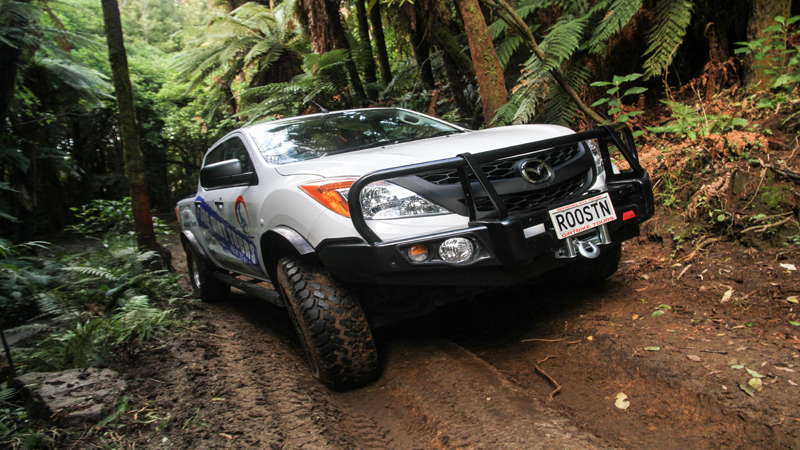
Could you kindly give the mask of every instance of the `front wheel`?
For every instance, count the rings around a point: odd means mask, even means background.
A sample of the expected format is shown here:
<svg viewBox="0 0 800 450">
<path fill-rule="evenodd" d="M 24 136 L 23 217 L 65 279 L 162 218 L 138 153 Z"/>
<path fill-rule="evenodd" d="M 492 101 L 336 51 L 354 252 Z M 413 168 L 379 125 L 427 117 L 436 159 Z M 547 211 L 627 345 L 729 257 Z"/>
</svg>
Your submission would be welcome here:
<svg viewBox="0 0 800 450">
<path fill-rule="evenodd" d="M 597 258 L 591 259 L 583 258 L 548 272 L 542 274 L 542 278 L 551 284 L 560 286 L 589 287 L 601 285 L 612 275 L 618 270 L 621 258 L 621 243 L 616 243 L 602 249 L 600 254 Z"/>
<path fill-rule="evenodd" d="M 287 257 L 279 260 L 277 274 L 278 281 L 290 317 L 309 360 L 313 375 L 332 390 L 344 390 L 354 388 L 370 382 L 378 373 L 377 350 L 367 320 L 357 299 L 325 270 L 309 266 L 292 257 Z"/>
<path fill-rule="evenodd" d="M 223 301 L 230 294 L 230 286 L 212 277 L 216 268 L 210 263 L 200 257 L 190 245 L 185 248 L 186 252 L 189 279 L 194 295 L 202 301 L 208 303 L 215 303 Z"/>
</svg>

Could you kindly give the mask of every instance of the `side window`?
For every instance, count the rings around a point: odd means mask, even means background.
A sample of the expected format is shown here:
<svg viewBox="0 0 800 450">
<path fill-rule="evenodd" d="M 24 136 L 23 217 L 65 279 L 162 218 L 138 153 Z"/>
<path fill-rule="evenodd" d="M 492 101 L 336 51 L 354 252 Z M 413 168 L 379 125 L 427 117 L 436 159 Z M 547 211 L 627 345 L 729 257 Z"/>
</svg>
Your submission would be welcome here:
<svg viewBox="0 0 800 450">
<path fill-rule="evenodd" d="M 236 159 L 241 161 L 244 172 L 252 172 L 254 169 L 246 148 L 241 139 L 237 137 L 234 137 L 225 142 L 227 146 L 225 160 Z"/>
<path fill-rule="evenodd" d="M 220 162 L 224 160 L 225 150 L 226 143 L 222 143 L 210 152 L 208 154 L 205 159 L 203 166 L 204 167 L 214 163 Z"/>
</svg>

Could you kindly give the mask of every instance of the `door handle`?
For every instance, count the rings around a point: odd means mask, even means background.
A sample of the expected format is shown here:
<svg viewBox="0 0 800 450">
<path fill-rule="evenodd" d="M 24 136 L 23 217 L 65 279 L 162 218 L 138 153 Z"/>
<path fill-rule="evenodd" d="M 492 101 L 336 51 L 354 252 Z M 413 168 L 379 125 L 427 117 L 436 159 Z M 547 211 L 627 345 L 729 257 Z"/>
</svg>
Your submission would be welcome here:
<svg viewBox="0 0 800 450">
<path fill-rule="evenodd" d="M 214 201 L 215 205 L 220 209 L 222 209 L 224 206 L 224 202 L 220 201 Z"/>
</svg>

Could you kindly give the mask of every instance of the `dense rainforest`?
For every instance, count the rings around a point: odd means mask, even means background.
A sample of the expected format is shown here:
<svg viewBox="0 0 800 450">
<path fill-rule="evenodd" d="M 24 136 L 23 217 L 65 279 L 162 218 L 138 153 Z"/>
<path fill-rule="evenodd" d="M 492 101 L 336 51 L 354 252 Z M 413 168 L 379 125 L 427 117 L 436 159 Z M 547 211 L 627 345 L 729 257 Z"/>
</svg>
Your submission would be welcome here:
<svg viewBox="0 0 800 450">
<path fill-rule="evenodd" d="M 649 112 L 690 87 L 706 100 L 733 86 L 754 85 L 791 94 L 797 83 L 796 37 L 790 37 L 799 2 L 759 0 L 567 0 L 457 0 L 339 0 L 181 1 L 127 0 L 119 3 L 134 99 L 136 121 L 151 209 L 167 214 L 179 198 L 194 193 L 201 158 L 209 146 L 228 131 L 253 122 L 327 110 L 389 105 L 409 108 L 476 128 L 522 123 L 559 123 L 583 130 L 602 121 L 630 120 L 641 129 L 649 122 L 635 116 L 641 111 Z M 45 232 L 61 229 L 75 222 L 72 211 L 98 199 L 117 200 L 130 195 L 100 1 L 3 0 L 0 6 L 0 51 L 2 106 L 0 153 L 2 234 L 14 242 L 26 242 Z"/>
<path fill-rule="evenodd" d="M 177 200 L 196 193 L 201 162 L 207 149 L 228 132 L 249 124 L 330 110 L 385 106 L 405 107 L 474 129 L 530 123 L 560 124 L 580 131 L 619 121 L 633 128 L 641 164 L 651 174 L 658 211 L 626 251 L 610 307 L 600 289 L 594 303 L 614 310 L 588 316 L 576 309 L 554 339 L 530 339 L 570 345 L 593 340 L 591 324 L 567 337 L 567 329 L 601 316 L 616 339 L 622 331 L 618 312 L 633 318 L 629 336 L 637 374 L 626 388 L 640 379 L 638 360 L 661 349 L 641 342 L 667 342 L 674 329 L 639 320 L 683 314 L 700 343 L 731 333 L 767 333 L 792 353 L 778 370 L 796 372 L 799 283 L 795 280 L 800 248 L 800 140 L 800 0 L 0 0 L 0 339 L 0 448 L 159 448 L 169 439 L 192 437 L 174 448 L 219 448 L 240 436 L 229 432 L 230 411 L 221 392 L 237 384 L 215 376 L 206 389 L 212 408 L 203 411 L 210 426 L 195 424 L 202 395 L 187 381 L 212 373 L 186 372 L 185 355 L 202 366 L 228 356 L 237 361 L 252 357 L 265 372 L 279 373 L 274 403 L 266 402 L 269 414 L 282 415 L 286 399 L 308 384 L 271 357 L 299 352 L 284 337 L 263 341 L 261 328 L 249 335 L 230 325 L 251 314 L 204 308 L 190 298 L 181 274 L 187 260 L 169 226 Z M 134 392 L 118 401 L 118 409 L 92 429 L 65 431 L 28 415 L 10 381 L 16 374 L 90 367 L 114 367 L 127 374 Z M 688 395 L 726 419 L 740 417 L 769 430 L 788 425 L 773 441 L 745 442 L 740 436 L 762 436 L 749 428 L 737 435 L 723 429 L 717 434 L 740 444 L 715 448 L 781 448 L 768 442 L 798 442 L 797 417 L 775 412 L 796 410 L 796 382 L 788 380 L 795 390 L 764 403 L 744 404 L 721 386 L 736 408 L 707 406 L 717 390 Z M 626 416 L 631 430 L 647 425 L 659 436 L 620 448 L 662 448 L 663 436 L 699 422 L 680 401 L 688 422 L 675 421 L 673 411 Z M 701 359 L 695 354 L 654 371 L 672 378 L 663 385 L 645 382 L 653 399 Z M 606 378 L 607 350 L 575 368 L 575 383 L 600 396 L 606 394 L 581 377 L 600 364 Z M 425 417 L 425 425 L 401 427 L 395 448 L 449 448 L 444 432 L 421 447 L 402 440 L 407 431 L 442 422 Z M 308 436 L 287 434 L 264 437 L 278 448 L 302 448 Z M 740 357 L 755 342 L 742 340 L 703 351 Z M 745 366 L 728 357 L 690 382 Z M 749 402 L 763 388 L 760 374 L 738 386 Z M 244 391 L 243 411 L 265 386 L 259 374 Z M 350 441 L 354 425 L 339 434 L 344 448 L 381 448 Z M 623 418 L 600 409 L 583 423 Z M 245 378 L 250 370 L 242 366 L 219 371 Z M 674 428 L 662 430 L 648 421 L 655 415 Z M 218 441 L 209 447 L 195 446 L 197 435 Z M 684 445 L 677 439 L 670 448 L 711 448 L 709 444 Z M 397 401 L 377 397 L 375 411 Z M 593 403 L 581 397 L 572 410 L 583 411 L 586 404 Z M 482 323 L 467 331 L 472 338 L 487 327 Z M 169 429 L 170 413 L 185 423 Z M 749 362 L 761 372 L 767 357 Z M 525 380 L 532 364 L 525 363 L 518 379 Z M 221 338 L 233 356 L 216 349 Z M 499 315 L 497 328 L 513 328 Z M 305 403 L 320 400 L 312 388 Z M 497 344 L 488 340 L 475 345 L 482 349 Z M 532 316 L 526 325 L 543 330 Z M 160 336 L 191 333 L 172 340 Z M 318 436 L 337 434 L 325 427 Z M 565 295 L 583 299 L 584 291 Z"/>
</svg>

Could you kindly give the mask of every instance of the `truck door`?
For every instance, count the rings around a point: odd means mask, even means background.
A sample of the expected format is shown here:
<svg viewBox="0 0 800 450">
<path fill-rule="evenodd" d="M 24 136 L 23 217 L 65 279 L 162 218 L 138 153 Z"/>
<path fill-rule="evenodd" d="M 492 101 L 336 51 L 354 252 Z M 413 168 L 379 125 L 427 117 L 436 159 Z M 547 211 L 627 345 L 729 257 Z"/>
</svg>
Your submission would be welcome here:
<svg viewBox="0 0 800 450">
<path fill-rule="evenodd" d="M 211 164 L 237 161 L 241 162 L 242 176 L 231 177 L 230 183 L 205 187 L 201 176 L 202 193 L 195 200 L 195 207 L 199 225 L 202 230 L 209 252 L 220 267 L 239 273 L 262 278 L 266 277 L 261 268 L 257 246 L 252 226 L 251 218 L 256 211 L 248 211 L 248 204 L 245 199 L 250 197 L 256 188 L 252 183 L 257 183 L 257 176 L 247 177 L 246 174 L 254 174 L 255 170 L 252 160 L 242 139 L 235 135 L 220 144 L 207 155 L 203 168 Z"/>
</svg>

